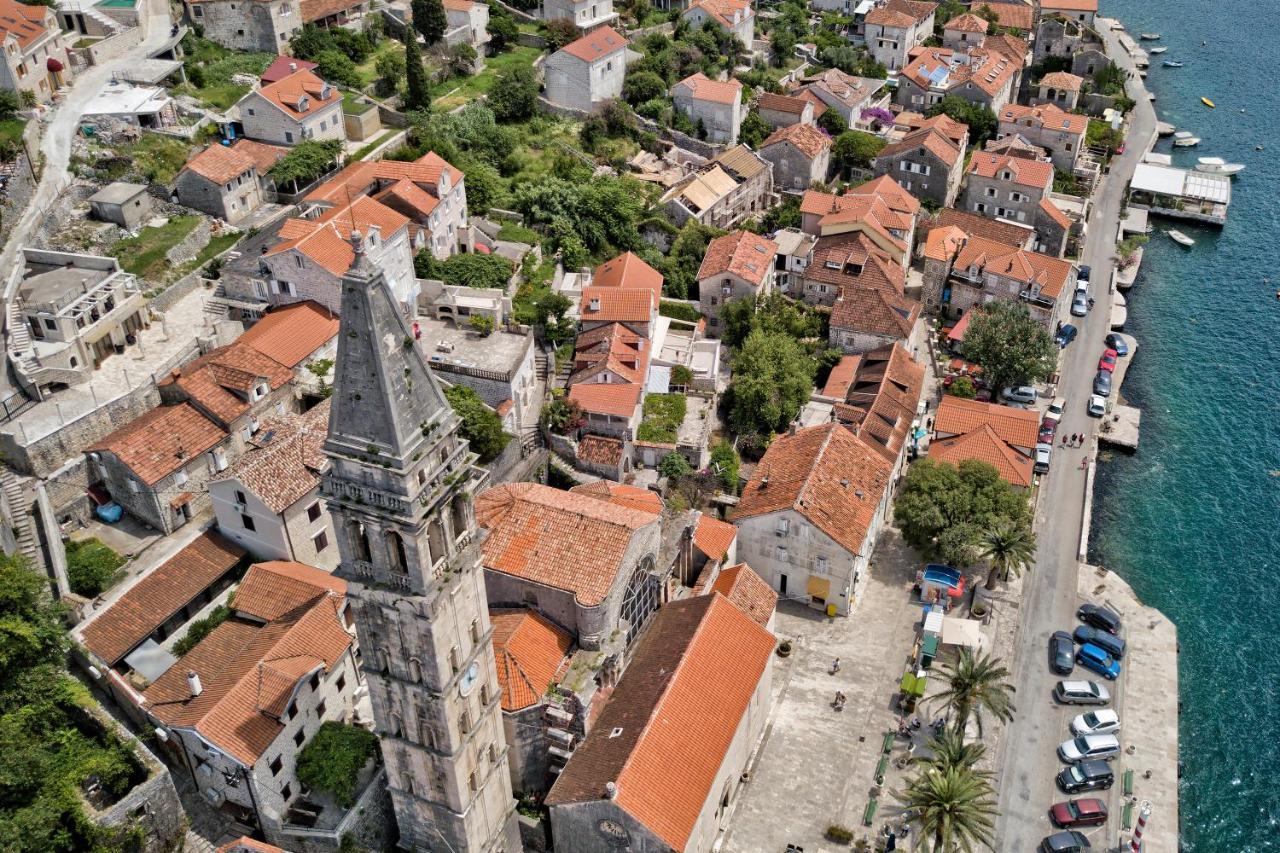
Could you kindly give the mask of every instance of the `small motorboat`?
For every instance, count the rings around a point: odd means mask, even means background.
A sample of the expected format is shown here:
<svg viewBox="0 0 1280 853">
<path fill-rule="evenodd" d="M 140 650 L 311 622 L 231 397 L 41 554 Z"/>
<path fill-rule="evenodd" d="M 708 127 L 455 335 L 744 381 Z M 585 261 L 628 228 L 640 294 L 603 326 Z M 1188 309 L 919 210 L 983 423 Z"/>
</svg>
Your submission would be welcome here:
<svg viewBox="0 0 1280 853">
<path fill-rule="evenodd" d="M 1199 144 L 1201 140 L 1188 131 L 1179 131 L 1174 133 L 1174 146 L 1181 147 L 1192 147 Z"/>
<path fill-rule="evenodd" d="M 1148 52 L 1151 54 L 1161 54 L 1167 51 L 1169 49 L 1164 46 L 1152 47 Z"/>
<path fill-rule="evenodd" d="M 1142 40 L 1152 41 L 1159 40 L 1162 36 L 1158 33 L 1140 33 L 1138 37 Z"/>
<path fill-rule="evenodd" d="M 1206 97 L 1202 97 L 1201 100 L 1204 105 L 1210 108 L 1214 108 L 1217 106 L 1213 101 Z"/>
<path fill-rule="evenodd" d="M 1196 241 L 1184 233 L 1175 229 L 1170 229 L 1166 232 L 1172 240 L 1185 247 L 1192 247 Z"/>
<path fill-rule="evenodd" d="M 1200 157 L 1194 170 L 1207 173 L 1233 176 L 1241 172 L 1246 168 L 1245 164 L 1226 162 L 1223 158 L 1215 157 Z"/>
<path fill-rule="evenodd" d="M 1168 60 L 1164 60 L 1162 64 L 1164 67 L 1171 68 L 1180 68 L 1184 66 L 1184 63 L 1180 61 Z"/>
</svg>

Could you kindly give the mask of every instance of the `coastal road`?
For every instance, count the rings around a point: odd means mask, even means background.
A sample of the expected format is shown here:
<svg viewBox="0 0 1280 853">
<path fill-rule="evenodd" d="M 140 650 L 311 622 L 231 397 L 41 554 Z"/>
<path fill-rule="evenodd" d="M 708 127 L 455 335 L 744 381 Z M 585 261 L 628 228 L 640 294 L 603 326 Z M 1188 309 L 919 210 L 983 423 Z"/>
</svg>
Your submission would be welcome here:
<svg viewBox="0 0 1280 853">
<path fill-rule="evenodd" d="M 1038 546 L 1035 565 L 1024 581 L 1020 628 L 1012 665 L 1018 713 L 1001 742 L 1006 752 L 1001 763 L 996 848 L 1004 853 L 1030 853 L 1053 830 L 1046 813 L 1050 804 L 1066 798 L 1056 789 L 1055 778 L 1061 767 L 1055 747 L 1069 736 L 1068 721 L 1080 711 L 1056 706 L 1050 694 L 1058 678 L 1049 671 L 1047 660 L 1048 637 L 1056 630 L 1073 630 L 1076 624 L 1078 555 L 1084 521 L 1086 472 L 1080 469 L 1081 459 L 1091 454 L 1099 421 L 1084 412 L 1104 339 L 1108 331 L 1116 237 L 1128 181 L 1154 135 L 1157 119 L 1136 70 L 1112 33 L 1099 23 L 1111 57 L 1132 74 L 1128 93 L 1138 102 L 1130 118 L 1125 154 L 1113 159 L 1110 172 L 1097 186 L 1088 225 L 1088 234 L 1080 262 L 1092 266 L 1091 292 L 1097 305 L 1087 318 L 1069 318 L 1081 330 L 1076 340 L 1063 351 L 1057 393 L 1068 401 L 1058 434 L 1084 433 L 1090 438 L 1080 450 L 1055 447 L 1050 473 L 1042 480 L 1037 517 Z M 1106 839 L 1116 839 L 1119 818 L 1113 818 L 1105 830 L 1089 831 L 1096 847 L 1107 848 Z M 1118 802 L 1118 784 L 1109 801 Z"/>
<path fill-rule="evenodd" d="M 170 31 L 170 14 L 167 0 L 144 0 L 146 11 L 139 19 L 145 39 L 115 60 L 86 70 L 76 77 L 48 119 L 39 145 L 44 161 L 40 182 L 28 205 L 10 233 L 8 240 L 0 254 L 0 270 L 9 271 L 0 302 L 0 317 L 7 318 L 7 305 L 21 278 L 15 263 L 18 251 L 27 242 L 70 181 L 68 170 L 72 141 L 84 110 L 91 99 L 118 73 L 135 64 L 168 41 Z M 12 384 L 8 375 L 6 350 L 6 369 L 0 371 L 0 399 L 12 392 Z"/>
</svg>

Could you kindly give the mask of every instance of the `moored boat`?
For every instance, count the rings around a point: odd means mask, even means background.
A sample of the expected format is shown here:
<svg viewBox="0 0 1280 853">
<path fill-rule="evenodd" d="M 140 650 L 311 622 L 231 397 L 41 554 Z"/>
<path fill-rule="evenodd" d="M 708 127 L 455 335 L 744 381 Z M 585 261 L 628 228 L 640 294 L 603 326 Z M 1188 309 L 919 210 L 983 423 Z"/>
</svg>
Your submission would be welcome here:
<svg viewBox="0 0 1280 853">
<path fill-rule="evenodd" d="M 1147 40 L 1151 41 L 1158 40 L 1162 37 L 1159 33 L 1140 33 L 1138 37 L 1142 40 Z"/>
<path fill-rule="evenodd" d="M 1178 230 L 1169 228 L 1166 232 L 1171 239 L 1183 246 L 1188 247 L 1195 245 L 1195 240 Z"/>
<path fill-rule="evenodd" d="M 1201 172 L 1233 176 L 1241 172 L 1246 168 L 1245 164 L 1226 162 L 1222 157 L 1199 157 L 1194 170 Z"/>
<path fill-rule="evenodd" d="M 1192 147 L 1199 144 L 1201 140 L 1188 131 L 1179 131 L 1174 134 L 1174 146 L 1181 147 Z"/>
<path fill-rule="evenodd" d="M 1180 61 L 1168 60 L 1164 60 L 1162 64 L 1164 67 L 1173 68 L 1180 68 L 1184 66 L 1184 63 Z"/>
<path fill-rule="evenodd" d="M 1152 47 L 1148 52 L 1151 54 L 1161 54 L 1167 51 L 1169 49 L 1164 46 Z"/>
<path fill-rule="evenodd" d="M 1214 108 L 1217 106 L 1213 101 L 1206 97 L 1202 97 L 1201 100 L 1204 105 L 1210 108 Z"/>
</svg>

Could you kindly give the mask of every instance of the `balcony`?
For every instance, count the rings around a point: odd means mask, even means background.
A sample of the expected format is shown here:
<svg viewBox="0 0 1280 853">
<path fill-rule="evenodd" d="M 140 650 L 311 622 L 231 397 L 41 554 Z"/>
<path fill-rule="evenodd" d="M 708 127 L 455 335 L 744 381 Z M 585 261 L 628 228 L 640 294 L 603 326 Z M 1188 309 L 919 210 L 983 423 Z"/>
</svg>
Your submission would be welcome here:
<svg viewBox="0 0 1280 853">
<path fill-rule="evenodd" d="M 1047 309 L 1052 309 L 1056 304 L 1055 300 L 1030 291 L 1021 291 L 1018 296 L 1023 300 L 1033 305 Z"/>
</svg>

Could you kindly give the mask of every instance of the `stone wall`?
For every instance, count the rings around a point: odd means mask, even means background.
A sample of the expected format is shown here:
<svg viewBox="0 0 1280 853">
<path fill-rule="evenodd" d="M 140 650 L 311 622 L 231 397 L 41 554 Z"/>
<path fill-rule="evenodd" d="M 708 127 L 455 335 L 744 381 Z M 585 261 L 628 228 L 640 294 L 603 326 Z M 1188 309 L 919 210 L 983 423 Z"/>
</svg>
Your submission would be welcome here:
<svg viewBox="0 0 1280 853">
<path fill-rule="evenodd" d="M 99 65 L 111 61 L 120 57 L 131 48 L 141 43 L 143 38 L 143 30 L 136 26 L 115 35 L 94 43 L 88 47 L 72 51 L 73 55 L 80 54 L 84 57 L 87 65 Z"/>
<path fill-rule="evenodd" d="M 6 185 L 3 199 L 0 203 L 0 245 L 7 241 L 10 233 L 28 206 L 35 189 L 35 181 L 32 174 L 32 165 L 24 149 L 20 145 L 15 164 L 15 168 Z M 27 124 L 23 137 L 28 150 L 38 150 L 40 122 L 32 119 Z"/>
<path fill-rule="evenodd" d="M 1106 110 L 1114 108 L 1116 99 L 1114 97 L 1105 95 L 1098 93 L 1089 93 L 1082 96 L 1080 105 L 1084 112 L 1091 116 L 1101 117 Z"/>
<path fill-rule="evenodd" d="M 210 220 L 202 217 L 192 231 L 176 244 L 166 251 L 165 256 L 170 265 L 176 267 L 195 259 L 203 248 L 209 243 L 211 236 Z"/>
<path fill-rule="evenodd" d="M 168 768 L 135 736 L 102 710 L 95 708 L 94 717 L 117 737 L 132 747 L 135 756 L 149 776 L 146 780 L 133 788 L 125 797 L 103 810 L 96 810 L 86 803 L 83 808 L 91 821 L 100 827 L 118 830 L 122 838 L 137 837 L 137 845 L 126 843 L 121 847 L 143 853 L 166 853 L 179 844 L 185 830 L 186 816 Z"/>
</svg>

